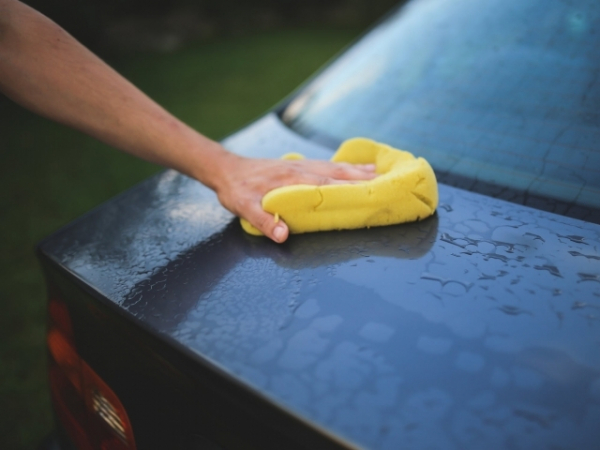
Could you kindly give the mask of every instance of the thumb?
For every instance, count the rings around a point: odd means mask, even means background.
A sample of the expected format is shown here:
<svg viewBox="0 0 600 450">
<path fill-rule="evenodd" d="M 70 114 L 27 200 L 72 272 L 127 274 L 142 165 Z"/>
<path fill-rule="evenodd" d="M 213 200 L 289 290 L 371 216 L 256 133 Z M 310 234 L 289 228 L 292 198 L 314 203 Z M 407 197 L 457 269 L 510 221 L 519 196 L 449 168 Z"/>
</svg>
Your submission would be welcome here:
<svg viewBox="0 0 600 450">
<path fill-rule="evenodd" d="M 242 218 L 241 221 L 243 229 L 250 234 L 257 235 L 264 235 L 278 243 L 283 243 L 289 237 L 289 229 L 285 223 L 279 219 L 278 215 L 273 216 L 260 208 L 254 208 L 250 213 L 246 215 L 246 219 Z"/>
</svg>

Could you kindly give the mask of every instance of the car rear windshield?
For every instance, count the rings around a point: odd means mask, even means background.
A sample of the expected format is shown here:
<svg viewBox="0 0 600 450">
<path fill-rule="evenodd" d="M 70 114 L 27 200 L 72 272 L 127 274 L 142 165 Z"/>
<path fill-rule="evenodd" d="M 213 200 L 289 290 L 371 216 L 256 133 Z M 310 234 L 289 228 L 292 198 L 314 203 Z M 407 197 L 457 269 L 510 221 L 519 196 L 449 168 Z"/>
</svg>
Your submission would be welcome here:
<svg viewBox="0 0 600 450">
<path fill-rule="evenodd" d="M 293 129 L 310 138 L 335 145 L 348 138 L 359 136 L 369 137 L 412 152 L 429 160 L 439 176 L 450 175 L 534 196 L 560 200 L 565 207 L 559 213 L 575 208 L 591 209 L 596 217 L 600 206 L 600 1 L 523 0 L 414 0 L 399 9 L 345 53 L 304 88 L 282 113 L 283 120 Z"/>
</svg>

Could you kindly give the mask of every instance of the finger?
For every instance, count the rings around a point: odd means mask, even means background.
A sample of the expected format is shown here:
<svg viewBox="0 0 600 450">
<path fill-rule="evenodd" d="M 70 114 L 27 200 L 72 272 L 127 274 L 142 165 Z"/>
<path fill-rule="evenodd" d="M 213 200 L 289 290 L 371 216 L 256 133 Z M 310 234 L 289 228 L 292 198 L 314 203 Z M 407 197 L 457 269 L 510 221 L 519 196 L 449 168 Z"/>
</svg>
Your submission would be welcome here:
<svg viewBox="0 0 600 450">
<path fill-rule="evenodd" d="M 316 164 L 310 167 L 307 167 L 306 170 L 318 175 L 339 180 L 369 180 L 374 178 L 377 176 L 374 165 L 367 165 L 359 166 L 346 163 L 326 163 L 322 164 Z"/>
<path fill-rule="evenodd" d="M 343 162 L 338 162 L 330 164 L 334 164 L 343 166 L 360 170 L 368 172 L 374 172 L 376 169 L 376 164 L 355 164 Z"/>
<path fill-rule="evenodd" d="M 332 174 L 332 177 L 341 180 L 370 180 L 378 176 L 373 168 L 372 170 L 354 166 L 346 167 L 344 171 L 337 171 Z"/>
<path fill-rule="evenodd" d="M 376 164 L 358 164 L 354 166 L 366 171 L 371 172 L 375 172 L 376 170 Z"/>
<path fill-rule="evenodd" d="M 343 164 L 336 164 L 333 169 L 332 177 L 339 179 L 356 179 L 358 180 L 371 179 L 377 176 L 374 165 L 370 166 L 359 166 L 345 163 Z"/>
<path fill-rule="evenodd" d="M 249 212 L 244 215 L 247 220 L 267 237 L 278 243 L 283 243 L 289 237 L 289 230 L 286 224 L 280 219 L 266 212 L 259 206 L 253 206 Z"/>
<path fill-rule="evenodd" d="M 306 185 L 317 186 L 336 185 L 359 184 L 367 180 L 363 178 L 353 179 L 339 179 L 307 172 L 305 173 L 299 173 L 287 179 L 285 185 Z"/>
</svg>

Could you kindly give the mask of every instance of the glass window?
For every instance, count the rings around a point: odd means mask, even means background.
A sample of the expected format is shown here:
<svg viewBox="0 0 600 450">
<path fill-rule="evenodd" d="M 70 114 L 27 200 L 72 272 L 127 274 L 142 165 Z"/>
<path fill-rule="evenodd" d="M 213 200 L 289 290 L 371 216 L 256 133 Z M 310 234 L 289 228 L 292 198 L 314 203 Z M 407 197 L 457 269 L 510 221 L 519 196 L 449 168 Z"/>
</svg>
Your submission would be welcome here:
<svg viewBox="0 0 600 450">
<path fill-rule="evenodd" d="M 451 174 L 595 209 L 600 208 L 600 2 L 596 0 L 580 1 L 543 0 L 413 0 L 368 34 L 308 85 L 283 111 L 283 120 L 302 135 L 336 144 L 349 137 L 366 136 L 427 158 L 439 175 Z"/>
</svg>

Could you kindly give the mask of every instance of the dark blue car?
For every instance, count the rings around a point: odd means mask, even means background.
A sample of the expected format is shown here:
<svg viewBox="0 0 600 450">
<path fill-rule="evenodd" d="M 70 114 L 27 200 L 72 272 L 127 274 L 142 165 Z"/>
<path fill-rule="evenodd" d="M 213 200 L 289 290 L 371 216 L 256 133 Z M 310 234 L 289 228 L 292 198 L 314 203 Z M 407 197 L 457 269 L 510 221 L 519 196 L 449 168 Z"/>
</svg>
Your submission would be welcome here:
<svg viewBox="0 0 600 450">
<path fill-rule="evenodd" d="M 284 245 L 244 234 L 236 218 L 221 207 L 213 191 L 173 171 L 166 171 L 138 185 L 47 238 L 38 248 L 48 284 L 50 381 L 58 431 L 49 446 L 65 449 L 373 449 L 599 449 L 600 441 L 600 3 L 595 0 L 412 0 L 401 6 L 276 109 L 223 141 L 228 149 L 247 156 L 272 157 L 295 151 L 312 158 L 329 158 L 341 140 L 356 136 L 374 138 L 428 159 L 439 178 L 440 204 L 435 215 L 420 222 L 371 229 L 293 235 Z"/>
</svg>

